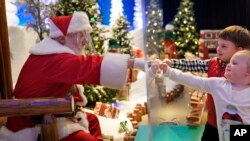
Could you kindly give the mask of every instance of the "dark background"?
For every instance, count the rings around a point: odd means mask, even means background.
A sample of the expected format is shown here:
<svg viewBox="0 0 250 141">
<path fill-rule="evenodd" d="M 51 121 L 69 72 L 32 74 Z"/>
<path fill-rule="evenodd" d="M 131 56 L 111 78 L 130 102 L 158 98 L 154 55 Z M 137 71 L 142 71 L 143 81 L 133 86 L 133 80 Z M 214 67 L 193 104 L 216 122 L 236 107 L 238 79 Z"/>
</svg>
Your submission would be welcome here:
<svg viewBox="0 0 250 141">
<path fill-rule="evenodd" d="M 240 25 L 249 29 L 250 31 L 250 0 L 193 0 L 194 4 L 194 12 L 197 24 L 197 28 L 198 30 L 203 29 L 222 29 L 230 25 Z M 177 9 L 181 0 L 160 0 L 162 5 L 164 16 L 163 21 L 164 19 L 164 25 L 165 25 L 174 19 L 174 17 L 177 11 Z"/>
</svg>

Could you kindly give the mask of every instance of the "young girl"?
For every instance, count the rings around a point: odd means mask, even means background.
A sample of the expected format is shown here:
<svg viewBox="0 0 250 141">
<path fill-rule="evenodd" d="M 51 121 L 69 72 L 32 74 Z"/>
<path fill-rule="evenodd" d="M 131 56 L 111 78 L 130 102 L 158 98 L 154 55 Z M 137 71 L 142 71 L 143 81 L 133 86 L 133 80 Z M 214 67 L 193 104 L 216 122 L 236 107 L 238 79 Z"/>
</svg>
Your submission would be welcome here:
<svg viewBox="0 0 250 141">
<path fill-rule="evenodd" d="M 160 64 L 160 67 L 163 71 L 165 76 L 166 76 L 173 80 L 186 85 L 190 86 L 194 88 L 203 90 L 207 92 L 210 92 L 213 97 L 216 109 L 217 127 L 218 127 L 219 137 L 220 141 L 229 141 L 229 126 L 233 124 L 250 124 L 250 99 L 249 95 L 250 91 L 250 50 L 243 50 L 235 53 L 230 60 L 229 64 L 226 67 L 224 77 L 213 77 L 207 78 L 195 76 L 181 72 L 181 71 L 171 68 L 165 63 Z"/>
</svg>

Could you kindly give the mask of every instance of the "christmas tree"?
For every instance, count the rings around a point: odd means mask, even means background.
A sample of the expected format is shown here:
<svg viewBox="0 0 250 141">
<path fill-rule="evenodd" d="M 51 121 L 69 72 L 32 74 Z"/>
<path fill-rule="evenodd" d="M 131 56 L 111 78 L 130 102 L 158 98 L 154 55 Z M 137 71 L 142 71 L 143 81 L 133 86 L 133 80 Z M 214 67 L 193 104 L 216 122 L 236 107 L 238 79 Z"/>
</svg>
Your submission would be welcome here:
<svg viewBox="0 0 250 141">
<path fill-rule="evenodd" d="M 184 54 L 187 52 L 191 52 L 193 54 L 198 55 L 198 54 L 199 35 L 196 28 L 196 21 L 194 15 L 193 6 L 193 2 L 190 0 L 183 0 L 180 2 L 180 6 L 178 7 L 178 11 L 172 23 L 175 27 L 174 33 L 176 37 L 175 43 L 177 47 L 177 53 L 179 58 L 184 58 Z"/>
<path fill-rule="evenodd" d="M 98 5 L 97 4 L 96 0 L 71 0 L 73 1 L 65 0 L 59 0 L 56 4 L 52 6 L 52 15 L 58 16 L 63 15 L 70 15 L 75 11 L 82 11 L 86 12 L 89 18 L 91 26 L 92 26 L 93 30 L 91 34 L 92 39 L 93 41 L 94 47 L 98 54 L 102 54 L 104 51 L 103 44 L 106 39 L 103 35 L 104 34 L 101 34 L 105 32 L 103 28 L 98 27 L 98 24 L 101 23 L 101 18 Z M 114 102 L 116 99 L 115 100 L 116 94 L 120 91 L 107 88 L 105 88 L 102 86 L 88 85 L 84 85 L 84 93 L 88 100 L 87 108 L 88 107 L 94 108 L 96 102 L 98 101 L 108 103 Z M 87 54 L 92 53 L 87 51 L 84 52 Z"/>
<path fill-rule="evenodd" d="M 163 33 L 162 24 L 163 16 L 162 11 L 159 7 L 158 5 L 158 1 L 156 0 L 152 0 L 148 9 L 147 16 L 147 41 L 146 45 L 148 54 L 153 54 L 157 53 L 159 56 L 163 49 Z"/>
<path fill-rule="evenodd" d="M 132 48 L 130 44 L 131 38 L 130 40 L 128 36 L 129 30 L 128 32 L 129 28 L 129 24 L 126 19 L 124 15 L 120 15 L 116 21 L 115 19 L 115 24 L 114 24 L 112 29 L 113 35 L 113 37 L 117 40 L 119 45 L 121 49 L 121 53 L 130 54 Z"/>
</svg>

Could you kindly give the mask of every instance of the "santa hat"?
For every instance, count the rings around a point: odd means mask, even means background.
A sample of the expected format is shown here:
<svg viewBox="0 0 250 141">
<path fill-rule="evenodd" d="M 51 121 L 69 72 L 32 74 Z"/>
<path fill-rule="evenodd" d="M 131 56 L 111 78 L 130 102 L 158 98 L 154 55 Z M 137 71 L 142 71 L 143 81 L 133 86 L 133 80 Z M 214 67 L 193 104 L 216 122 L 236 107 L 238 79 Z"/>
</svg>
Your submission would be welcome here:
<svg viewBox="0 0 250 141">
<path fill-rule="evenodd" d="M 77 92 L 74 94 L 74 100 L 76 104 L 82 106 L 86 106 L 86 105 L 88 101 L 85 95 L 84 94 L 84 87 L 82 85 L 78 84 L 76 86 L 75 84 Z"/>
<path fill-rule="evenodd" d="M 174 25 L 170 24 L 168 24 L 165 26 L 165 30 L 168 31 L 174 31 L 174 27 L 175 29 Z"/>
<path fill-rule="evenodd" d="M 89 22 L 89 19 L 86 13 L 84 12 L 74 12 L 73 15 L 65 16 L 53 17 L 49 19 L 50 25 L 50 32 L 49 36 L 51 37 L 55 37 L 64 36 L 70 33 L 78 32 L 81 31 L 85 31 L 89 33 L 92 31 L 92 28 Z"/>
</svg>

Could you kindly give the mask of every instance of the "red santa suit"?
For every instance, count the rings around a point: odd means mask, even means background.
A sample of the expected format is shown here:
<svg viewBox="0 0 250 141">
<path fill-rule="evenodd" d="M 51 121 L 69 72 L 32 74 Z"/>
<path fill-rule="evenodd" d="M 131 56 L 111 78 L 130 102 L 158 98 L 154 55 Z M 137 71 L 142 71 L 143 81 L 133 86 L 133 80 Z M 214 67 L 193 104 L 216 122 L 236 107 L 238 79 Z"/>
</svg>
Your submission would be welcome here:
<svg viewBox="0 0 250 141">
<path fill-rule="evenodd" d="M 71 88 L 72 84 L 93 84 L 102 85 L 108 87 L 119 89 L 123 88 L 126 81 L 127 75 L 127 64 L 129 57 L 128 55 L 112 54 L 107 54 L 103 56 L 93 55 L 95 56 L 87 56 L 75 55 L 72 51 L 53 40 L 48 38 L 43 41 L 30 50 L 31 54 L 25 63 L 21 71 L 15 88 L 14 93 L 15 98 L 27 98 L 50 97 L 62 97 L 66 96 L 69 89 Z M 15 132 L 28 127 L 34 127 L 38 123 L 32 121 L 30 117 L 9 117 L 6 125 L 8 129 Z M 83 132 L 77 129 L 69 136 L 79 136 L 83 135 L 86 136 Z M 56 53 L 55 50 L 60 48 L 60 53 Z M 63 53 L 62 52 L 63 49 L 65 49 Z"/>
<path fill-rule="evenodd" d="M 89 56 L 77 55 L 69 48 L 50 38 L 46 38 L 34 47 L 30 49 L 30 54 L 21 71 L 15 87 L 14 94 L 15 98 L 28 98 L 51 97 L 65 97 L 72 84 L 91 84 L 102 85 L 106 87 L 118 89 L 122 89 L 126 82 L 129 55 L 125 55 L 108 53 L 103 56 L 95 55 Z M 96 129 L 99 125 L 98 121 L 95 115 L 87 114 L 87 117 L 89 121 L 89 131 L 91 134 L 87 133 L 79 124 L 71 123 L 67 120 L 58 120 L 59 139 L 62 141 L 83 140 L 89 141 L 102 140 L 100 129 Z M 40 130 L 36 126 L 38 123 L 32 120 L 30 116 L 23 116 L 19 117 L 8 117 L 7 124 L 5 129 L 6 133 L 0 130 L 0 140 L 2 135 L 10 135 L 9 137 L 19 139 L 24 138 L 28 141 L 36 140 L 38 132 L 35 131 Z M 30 139 L 27 135 L 27 130 L 31 130 L 28 132 L 32 135 Z M 5 137 L 8 141 L 8 137 Z"/>
</svg>

